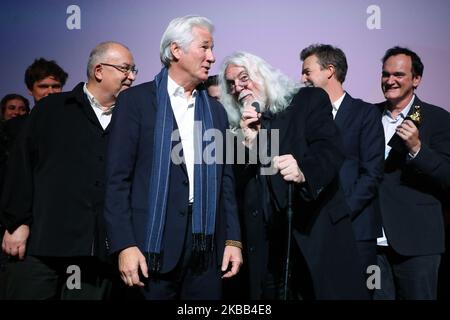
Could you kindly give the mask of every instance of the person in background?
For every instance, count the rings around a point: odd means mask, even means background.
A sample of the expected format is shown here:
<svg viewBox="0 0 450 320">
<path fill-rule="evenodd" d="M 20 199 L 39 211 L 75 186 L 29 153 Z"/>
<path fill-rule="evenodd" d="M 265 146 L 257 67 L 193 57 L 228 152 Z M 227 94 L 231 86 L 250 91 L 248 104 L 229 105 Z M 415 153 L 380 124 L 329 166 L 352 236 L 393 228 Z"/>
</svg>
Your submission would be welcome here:
<svg viewBox="0 0 450 320">
<path fill-rule="evenodd" d="M 33 60 L 35 61 L 29 66 L 28 66 L 25 72 L 24 79 L 28 92 L 32 97 L 35 104 L 43 98 L 53 93 L 57 93 L 61 92 L 69 75 L 53 60 L 47 60 L 43 58 Z M 10 120 L 5 126 L 5 133 L 9 142 L 10 147 L 12 147 L 16 138 L 26 123 L 28 116 L 28 112 L 22 115 L 19 111 L 19 115 Z"/>
<path fill-rule="evenodd" d="M 1 109 L 0 134 L 0 196 L 3 183 L 4 174 L 6 163 L 10 150 L 11 141 L 8 127 L 7 122 L 12 119 L 18 116 L 28 114 L 30 110 L 29 105 L 29 101 L 24 97 L 18 94 L 6 94 L 2 99 L 0 103 Z M 6 257 L 3 252 L 0 252 L 0 270 L 6 262 Z M 0 238 L 2 240 L 4 231 L 3 227 L 0 224 Z"/>
<path fill-rule="evenodd" d="M 208 93 L 211 97 L 218 99 L 220 98 L 220 91 L 218 81 L 218 76 L 216 75 L 212 75 L 211 77 L 210 75 L 205 83 Z"/>
<path fill-rule="evenodd" d="M 26 69 L 24 79 L 29 93 L 33 98 L 35 103 L 52 93 L 57 93 L 61 92 L 69 75 L 53 60 L 47 60 L 43 58 L 38 58 Z"/>
<path fill-rule="evenodd" d="M 18 116 L 24 115 L 29 113 L 30 109 L 29 102 L 26 98 L 21 95 L 17 94 L 6 94 L 2 99 L 0 103 L 1 109 L 1 117 L 3 121 L 9 120 Z"/>
</svg>

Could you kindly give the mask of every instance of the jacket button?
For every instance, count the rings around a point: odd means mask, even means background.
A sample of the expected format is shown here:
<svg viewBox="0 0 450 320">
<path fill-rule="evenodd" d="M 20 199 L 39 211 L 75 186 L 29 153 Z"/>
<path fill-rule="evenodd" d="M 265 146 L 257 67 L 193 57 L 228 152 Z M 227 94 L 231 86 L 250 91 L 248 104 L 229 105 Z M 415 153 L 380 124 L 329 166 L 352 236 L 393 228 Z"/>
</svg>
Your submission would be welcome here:
<svg viewBox="0 0 450 320">
<path fill-rule="evenodd" d="M 185 216 L 186 214 L 186 210 L 180 210 L 179 213 L 181 216 Z"/>
<path fill-rule="evenodd" d="M 252 252 L 256 252 L 254 251 L 256 250 L 254 246 L 250 246 L 249 248 L 249 252 L 254 253 Z"/>
<path fill-rule="evenodd" d="M 187 186 L 188 184 L 189 186 L 189 181 L 188 180 L 184 180 L 183 183 L 183 184 Z"/>
<path fill-rule="evenodd" d="M 257 211 L 259 210 L 255 210 L 252 212 L 252 216 L 255 217 L 257 216 L 259 212 Z"/>
</svg>

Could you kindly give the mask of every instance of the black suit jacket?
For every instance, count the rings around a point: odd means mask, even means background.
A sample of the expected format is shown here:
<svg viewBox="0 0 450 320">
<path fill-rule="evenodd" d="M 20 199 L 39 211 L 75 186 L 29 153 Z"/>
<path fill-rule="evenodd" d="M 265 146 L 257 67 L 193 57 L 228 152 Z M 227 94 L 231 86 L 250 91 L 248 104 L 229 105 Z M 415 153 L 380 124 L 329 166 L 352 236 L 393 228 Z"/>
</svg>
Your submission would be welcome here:
<svg viewBox="0 0 450 320">
<path fill-rule="evenodd" d="M 30 235 L 27 245 L 27 253 L 32 255 L 62 257 L 99 255 L 104 256 L 106 249 L 106 241 L 102 218 L 104 191 L 104 162 L 107 133 L 101 126 L 83 91 L 83 83 L 80 83 L 70 92 L 51 95 L 41 100 L 33 109 L 18 137 L 9 160 L 2 202 L 1 220 L 11 233 L 22 224 L 30 225 Z"/>
<path fill-rule="evenodd" d="M 157 106 L 156 101 L 156 90 L 153 82 L 148 82 L 129 89 L 119 95 L 115 112 L 111 124 L 111 129 L 107 161 L 107 180 L 105 214 L 107 225 L 108 234 L 111 241 L 111 250 L 116 253 L 130 246 L 137 246 L 144 254 L 147 249 L 146 228 L 148 224 L 149 188 L 153 150 L 153 140 Z M 170 171 L 169 191 L 165 227 L 161 246 L 162 254 L 162 261 L 161 272 L 165 273 L 173 269 L 181 257 L 184 243 L 188 218 L 189 184 L 185 163 L 177 164 L 172 161 Z M 227 164 L 217 164 L 218 173 L 217 186 L 219 200 L 216 217 L 215 246 L 219 265 L 223 256 L 225 240 L 240 240 L 240 232 L 234 186 L 234 177 L 231 165 Z M 209 98 L 213 118 L 214 128 L 219 129 L 224 139 L 228 126 L 228 120 L 223 106 L 213 98 Z M 218 137 L 225 147 L 225 142 Z"/>
<path fill-rule="evenodd" d="M 1 121 L 0 124 L 0 191 L 3 186 L 4 179 L 4 175 L 6 167 L 7 160 L 15 140 L 18 134 L 22 128 L 27 119 L 28 115 L 23 115 L 11 119 L 7 121 Z"/>
<path fill-rule="evenodd" d="M 381 218 L 378 203 L 378 187 L 383 175 L 384 155 L 384 133 L 382 124 L 379 118 L 379 113 L 376 107 L 359 99 L 354 99 L 347 92 L 335 116 L 335 122 L 339 128 L 342 137 L 345 159 L 340 172 L 340 179 L 344 190 L 347 203 L 352 212 L 352 226 L 357 240 L 364 240 L 375 239 L 381 235 Z"/>
<path fill-rule="evenodd" d="M 292 154 L 306 178 L 306 183 L 294 187 L 293 205 L 294 209 L 294 236 L 309 268 L 313 282 L 316 299 L 357 299 L 366 297 L 362 268 L 360 264 L 350 219 L 350 211 L 346 205 L 344 195 L 339 183 L 338 174 L 343 161 L 342 144 L 338 130 L 331 116 L 331 105 L 327 93 L 320 88 L 302 88 L 294 97 L 290 105 L 283 111 L 263 123 L 266 129 L 279 129 L 279 155 Z M 281 243 L 281 248 L 276 250 L 275 255 L 284 256 L 286 233 L 284 225 L 279 230 L 271 230 L 271 225 L 266 226 L 262 221 L 261 195 L 257 191 L 258 180 L 261 176 L 248 181 L 244 203 L 244 208 L 248 246 L 248 262 L 252 286 L 251 291 L 252 298 L 260 298 L 261 286 L 265 276 L 265 251 L 276 242 Z M 280 174 L 268 176 L 270 197 L 274 208 L 273 219 L 284 221 L 288 186 Z M 266 261 L 270 267 L 276 256 L 268 256 Z M 246 170 L 253 170 L 254 175 L 259 173 L 251 165 Z M 272 147 L 275 142 L 272 134 Z M 269 237 L 270 243 L 265 243 Z"/>
<path fill-rule="evenodd" d="M 380 203 L 383 225 L 390 246 L 401 255 L 412 256 L 438 254 L 444 252 L 444 231 L 442 207 L 442 202 L 450 186 L 450 114 L 441 108 L 423 102 L 416 96 L 410 112 L 414 111 L 414 106 L 420 106 L 422 117 L 422 121 L 419 126 L 419 135 L 421 142 L 421 149 L 414 159 L 408 160 L 406 152 L 398 152 L 392 149 L 385 162 L 384 179 L 380 187 Z M 385 102 L 378 105 L 381 112 L 384 112 Z"/>
</svg>

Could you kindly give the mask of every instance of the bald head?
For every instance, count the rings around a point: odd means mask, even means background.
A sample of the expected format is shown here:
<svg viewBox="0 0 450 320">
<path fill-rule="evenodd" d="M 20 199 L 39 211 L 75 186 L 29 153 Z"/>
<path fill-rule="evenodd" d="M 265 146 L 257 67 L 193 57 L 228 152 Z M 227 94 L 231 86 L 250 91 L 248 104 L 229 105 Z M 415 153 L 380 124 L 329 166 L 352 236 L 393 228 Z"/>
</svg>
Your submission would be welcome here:
<svg viewBox="0 0 450 320">
<path fill-rule="evenodd" d="M 99 64 L 103 63 L 110 60 L 111 58 L 116 59 L 120 58 L 119 56 L 125 53 L 131 54 L 128 48 L 124 45 L 120 43 L 112 41 L 104 42 L 97 45 L 91 52 L 89 56 L 87 67 L 87 75 L 88 79 L 94 79 L 94 73 L 95 67 Z"/>
</svg>

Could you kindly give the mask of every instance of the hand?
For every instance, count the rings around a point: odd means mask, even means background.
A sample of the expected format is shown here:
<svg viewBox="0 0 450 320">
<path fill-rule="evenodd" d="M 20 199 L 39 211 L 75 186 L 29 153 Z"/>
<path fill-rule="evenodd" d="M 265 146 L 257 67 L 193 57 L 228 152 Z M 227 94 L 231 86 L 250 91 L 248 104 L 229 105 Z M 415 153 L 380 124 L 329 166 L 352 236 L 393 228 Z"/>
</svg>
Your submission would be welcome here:
<svg viewBox="0 0 450 320">
<path fill-rule="evenodd" d="M 291 181 L 297 183 L 301 183 L 305 182 L 305 177 L 303 173 L 300 169 L 295 158 L 290 154 L 285 155 L 277 156 L 273 157 L 273 165 L 275 172 L 279 172 L 283 176 L 284 180 L 289 182 Z"/>
<path fill-rule="evenodd" d="M 224 272 L 228 269 L 229 264 L 231 263 L 231 270 L 230 270 L 223 275 L 222 278 L 230 278 L 234 276 L 238 273 L 241 266 L 243 262 L 242 253 L 240 248 L 233 246 L 225 246 L 221 270 Z"/>
<path fill-rule="evenodd" d="M 411 120 L 405 120 L 396 128 L 396 132 L 404 141 L 406 146 L 411 154 L 415 154 L 420 150 L 421 146 L 421 142 L 419 138 L 419 130 Z"/>
<path fill-rule="evenodd" d="M 139 267 L 141 271 L 145 278 L 148 278 L 148 269 L 146 261 L 144 256 L 139 249 L 135 246 L 124 249 L 120 252 L 119 257 L 119 269 L 121 277 L 125 284 L 131 287 L 136 286 L 143 287 L 145 284 L 139 280 Z"/>
<path fill-rule="evenodd" d="M 247 147 L 251 148 L 252 144 L 258 133 L 260 129 L 260 119 L 261 113 L 256 112 L 256 108 L 250 105 L 244 107 L 241 118 L 240 125 L 244 135 L 244 139 L 245 139 L 244 143 Z"/>
<path fill-rule="evenodd" d="M 23 260 L 25 256 L 27 240 L 29 236 L 29 225 L 20 225 L 12 234 L 7 231 L 5 231 L 2 243 L 2 249 L 6 254 L 14 257 L 17 256 L 21 260 Z"/>
</svg>

